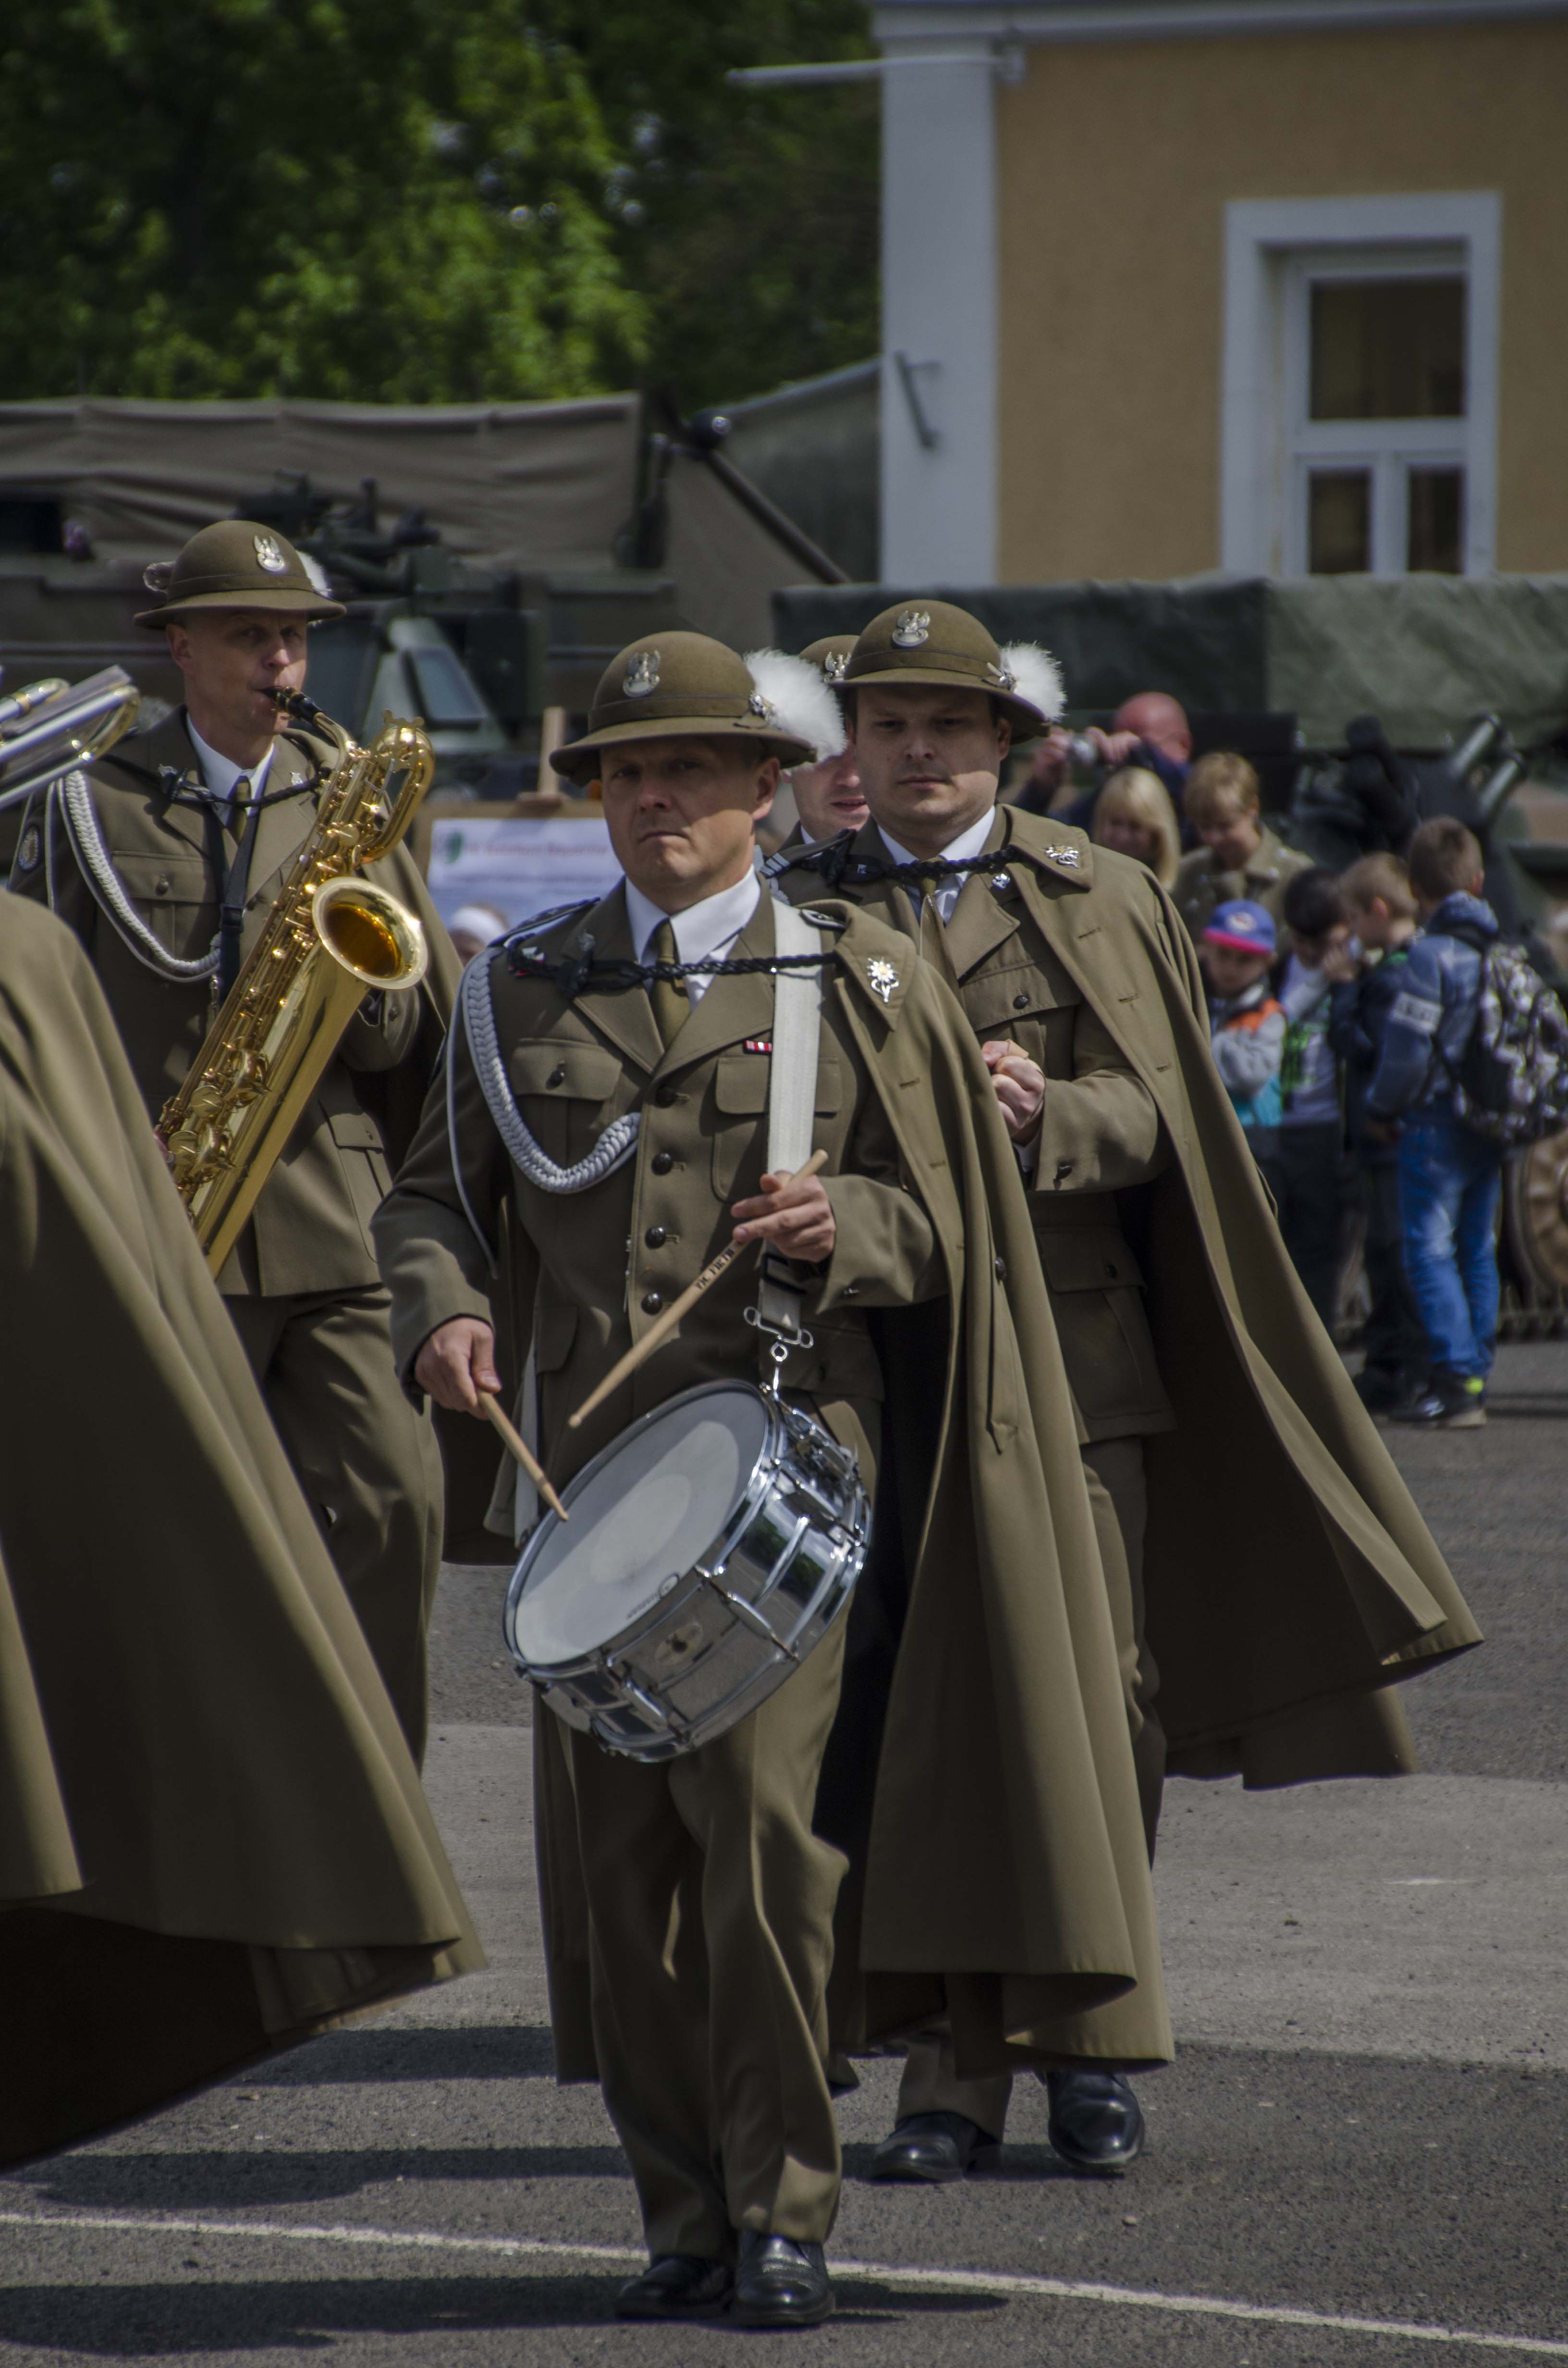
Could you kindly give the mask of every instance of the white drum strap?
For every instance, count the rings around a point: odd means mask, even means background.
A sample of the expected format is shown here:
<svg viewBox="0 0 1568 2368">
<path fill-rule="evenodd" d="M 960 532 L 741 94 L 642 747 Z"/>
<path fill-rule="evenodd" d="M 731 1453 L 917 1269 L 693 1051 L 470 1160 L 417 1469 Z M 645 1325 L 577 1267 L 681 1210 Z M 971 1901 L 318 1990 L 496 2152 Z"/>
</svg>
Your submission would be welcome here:
<svg viewBox="0 0 1568 2368">
<path fill-rule="evenodd" d="M 823 970 L 814 967 L 777 973 L 768 1102 L 767 1171 L 774 1174 L 794 1172 L 806 1163 L 812 1154 L 823 990 Z M 793 1338 L 801 1336 L 800 1308 L 804 1292 L 787 1261 L 769 1250 L 763 1256 L 756 1308 L 763 1326 Z M 775 898 L 773 905 L 777 954 L 793 956 L 821 953 L 824 935 L 786 901 Z"/>
<path fill-rule="evenodd" d="M 536 1349 L 530 1345 L 517 1411 L 518 1431 L 538 1457 L 540 1423 Z M 540 1502 L 538 1491 L 524 1466 L 517 1464 L 513 1512 L 513 1541 L 518 1544 L 540 1517 Z"/>
</svg>

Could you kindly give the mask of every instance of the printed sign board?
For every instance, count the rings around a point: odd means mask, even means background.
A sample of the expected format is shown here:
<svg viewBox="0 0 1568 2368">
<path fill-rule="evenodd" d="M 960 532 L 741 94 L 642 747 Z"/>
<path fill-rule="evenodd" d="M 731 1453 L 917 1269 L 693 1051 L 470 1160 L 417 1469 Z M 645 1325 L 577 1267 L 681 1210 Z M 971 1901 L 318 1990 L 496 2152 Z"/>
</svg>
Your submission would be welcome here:
<svg viewBox="0 0 1568 2368">
<path fill-rule="evenodd" d="M 462 905 L 478 905 L 494 907 L 509 928 L 556 906 L 603 896 L 621 877 L 602 818 L 556 819 L 489 818 L 480 815 L 437 818 L 432 827 L 428 883 L 437 911 L 448 924 Z"/>
</svg>

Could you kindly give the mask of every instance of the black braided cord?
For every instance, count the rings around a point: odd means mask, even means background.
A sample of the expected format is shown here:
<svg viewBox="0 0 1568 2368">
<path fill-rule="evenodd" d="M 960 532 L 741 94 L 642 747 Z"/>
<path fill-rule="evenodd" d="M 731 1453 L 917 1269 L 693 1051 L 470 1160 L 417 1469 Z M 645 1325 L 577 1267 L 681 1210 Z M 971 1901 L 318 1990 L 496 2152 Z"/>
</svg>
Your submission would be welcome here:
<svg viewBox="0 0 1568 2368">
<path fill-rule="evenodd" d="M 579 953 L 552 959 L 535 949 L 508 941 L 506 948 L 508 969 L 519 979 L 551 982 L 568 1003 L 587 990 L 623 992 L 647 986 L 655 981 L 683 984 L 690 975 L 700 974 L 710 978 L 828 968 L 837 960 L 833 951 L 807 955 L 703 960 L 688 962 L 640 962 L 628 959 L 601 959 L 595 954 L 593 939 L 586 938 Z"/>
<path fill-rule="evenodd" d="M 999 874 L 1017 852 L 1004 846 L 988 853 L 961 859 L 939 858 L 904 863 L 877 859 L 848 860 L 855 834 L 846 832 L 833 839 L 799 851 L 785 860 L 781 855 L 768 866 L 768 877 L 777 877 L 789 869 L 817 873 L 828 886 L 887 881 L 904 885 L 933 883 L 982 872 Z"/>
</svg>

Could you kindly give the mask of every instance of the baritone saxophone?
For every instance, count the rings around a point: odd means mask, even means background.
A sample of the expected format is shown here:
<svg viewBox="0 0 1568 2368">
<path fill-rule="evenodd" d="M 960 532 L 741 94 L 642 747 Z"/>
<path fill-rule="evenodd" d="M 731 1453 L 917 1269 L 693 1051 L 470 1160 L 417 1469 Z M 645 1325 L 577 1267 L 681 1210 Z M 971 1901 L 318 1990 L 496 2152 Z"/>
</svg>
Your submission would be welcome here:
<svg viewBox="0 0 1568 2368">
<path fill-rule="evenodd" d="M 403 993 L 416 987 L 428 969 L 428 946 L 418 916 L 363 873 L 363 866 L 394 849 L 404 836 L 434 775 L 435 755 L 422 723 L 386 717 L 368 750 L 301 694 L 274 693 L 280 706 L 332 743 L 337 756 L 319 804 L 317 818 L 183 1086 L 166 1105 L 158 1127 L 210 1271 L 219 1273 L 367 991 Z"/>
</svg>

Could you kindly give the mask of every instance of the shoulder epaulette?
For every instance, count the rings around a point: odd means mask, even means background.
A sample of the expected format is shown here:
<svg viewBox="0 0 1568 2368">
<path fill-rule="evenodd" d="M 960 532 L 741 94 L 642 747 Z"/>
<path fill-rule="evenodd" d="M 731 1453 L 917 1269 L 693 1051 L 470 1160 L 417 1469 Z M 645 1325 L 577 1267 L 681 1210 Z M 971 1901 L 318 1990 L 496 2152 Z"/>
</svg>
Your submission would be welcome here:
<svg viewBox="0 0 1568 2368">
<path fill-rule="evenodd" d="M 856 833 L 846 830 L 830 839 L 791 848 L 782 848 L 762 866 L 763 877 L 770 881 L 793 869 L 817 872 L 830 888 L 838 886 L 844 877 Z"/>
<path fill-rule="evenodd" d="M 540 938 L 545 931 L 572 917 L 591 910 L 597 900 L 592 897 L 565 904 L 540 915 L 530 916 L 526 922 L 508 931 L 492 946 L 492 951 L 508 951 L 524 941 Z"/>
</svg>

